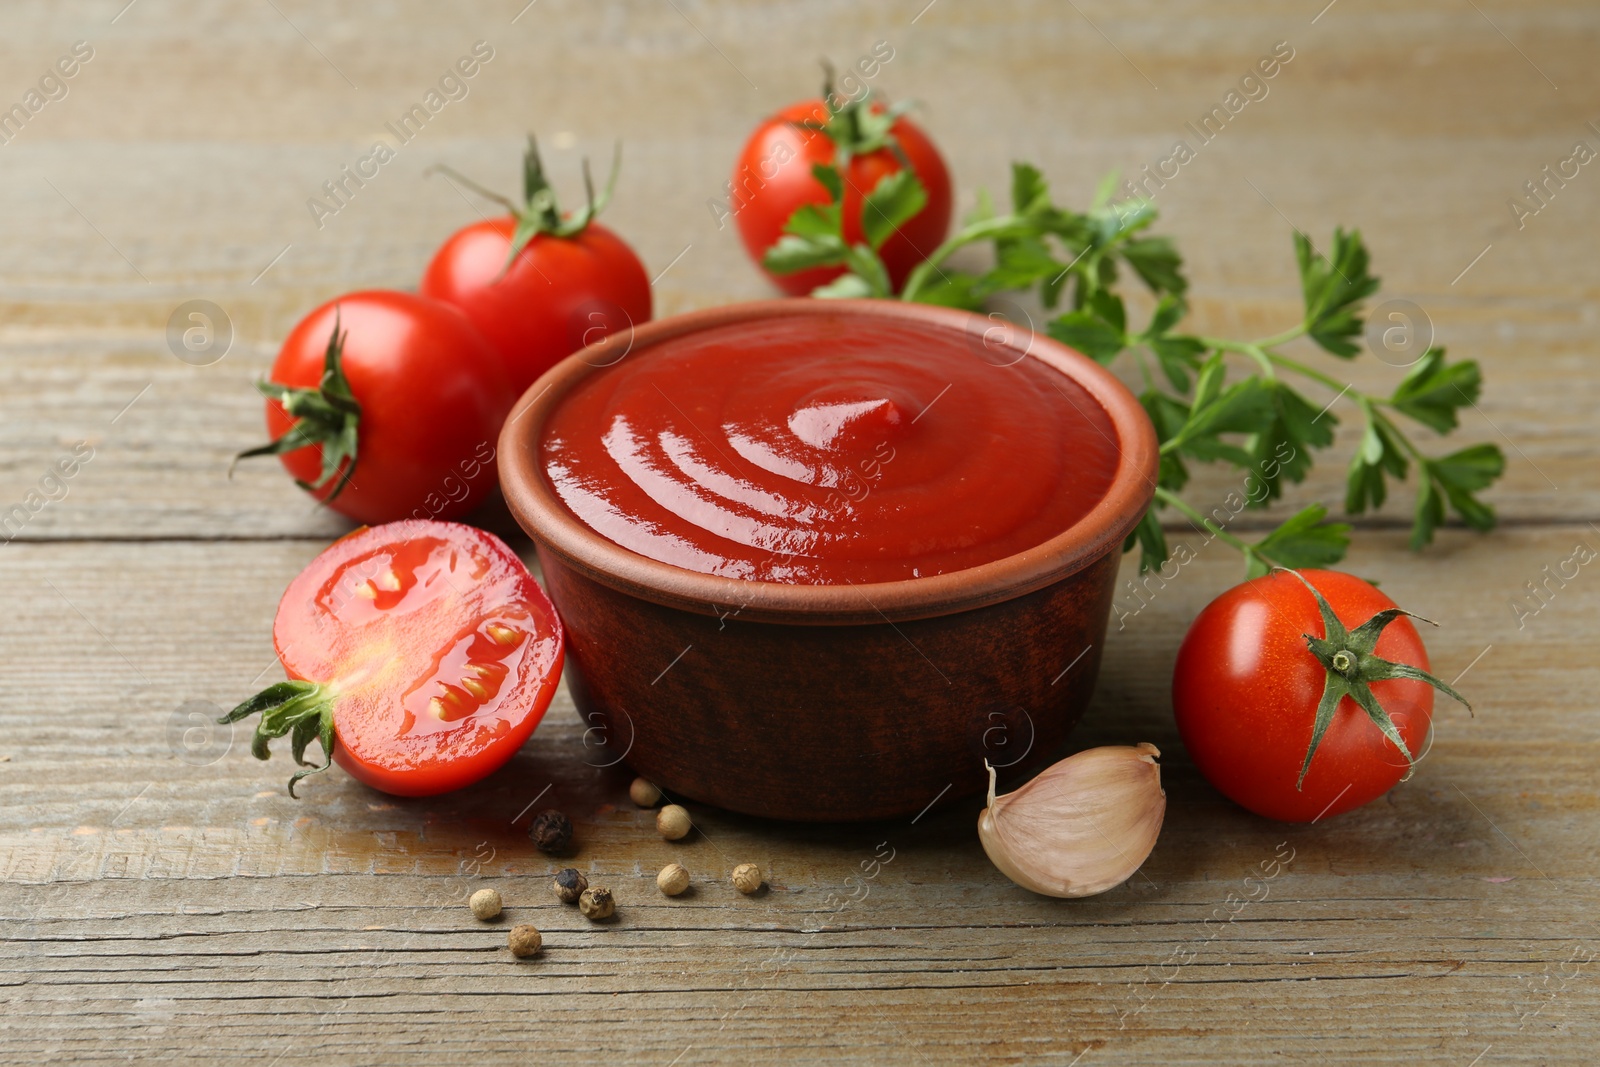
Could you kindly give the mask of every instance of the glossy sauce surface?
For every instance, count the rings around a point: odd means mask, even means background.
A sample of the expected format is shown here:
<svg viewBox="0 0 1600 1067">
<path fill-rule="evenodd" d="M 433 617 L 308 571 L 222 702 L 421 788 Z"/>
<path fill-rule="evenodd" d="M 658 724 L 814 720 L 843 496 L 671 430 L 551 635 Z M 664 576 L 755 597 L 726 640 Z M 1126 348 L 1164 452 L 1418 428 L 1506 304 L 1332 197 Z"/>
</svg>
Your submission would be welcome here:
<svg viewBox="0 0 1600 1067">
<path fill-rule="evenodd" d="M 606 538 L 646 557 L 687 569 L 726 577 L 798 584 L 873 583 L 925 577 L 968 568 L 1031 549 L 1072 527 L 1105 496 L 1119 460 L 1115 428 L 1099 403 L 1067 376 L 1031 357 L 1003 367 L 986 360 L 975 336 L 919 324 L 811 315 L 718 327 L 655 344 L 585 378 L 551 412 L 541 443 L 541 465 L 555 492 L 576 517 Z"/>
</svg>

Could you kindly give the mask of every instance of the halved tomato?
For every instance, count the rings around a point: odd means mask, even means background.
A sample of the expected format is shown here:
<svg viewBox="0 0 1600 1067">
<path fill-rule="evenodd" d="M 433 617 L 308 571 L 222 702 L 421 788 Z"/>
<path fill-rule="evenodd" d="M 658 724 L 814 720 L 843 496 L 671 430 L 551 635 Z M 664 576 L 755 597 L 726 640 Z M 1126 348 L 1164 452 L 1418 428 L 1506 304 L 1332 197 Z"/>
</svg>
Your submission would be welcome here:
<svg viewBox="0 0 1600 1067">
<path fill-rule="evenodd" d="M 563 629 L 554 608 L 519 558 L 496 536 L 466 525 L 426 520 L 405 520 L 358 530 L 329 546 L 290 583 L 279 605 L 274 627 L 274 645 L 289 677 L 238 706 L 220 721 L 231 722 L 260 713 L 251 749 L 258 759 L 269 758 L 268 741 L 291 734 L 293 756 L 304 769 L 290 778 L 290 794 L 300 779 L 335 762 L 364 784 L 399 796 L 433 795 L 467 786 L 498 769 L 525 743 L 546 711 L 559 681 L 564 654 Z M 303 759 L 312 739 L 319 740 L 325 760 L 319 767 Z"/>
</svg>

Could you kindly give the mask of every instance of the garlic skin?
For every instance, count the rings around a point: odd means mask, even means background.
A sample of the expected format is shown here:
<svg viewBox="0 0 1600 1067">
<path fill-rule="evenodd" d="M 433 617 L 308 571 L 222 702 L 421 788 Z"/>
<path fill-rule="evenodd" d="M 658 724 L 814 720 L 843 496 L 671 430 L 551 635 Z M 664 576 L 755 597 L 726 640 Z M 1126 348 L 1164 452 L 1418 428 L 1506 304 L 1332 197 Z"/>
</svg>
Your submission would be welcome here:
<svg viewBox="0 0 1600 1067">
<path fill-rule="evenodd" d="M 988 803 L 977 824 L 984 849 L 997 868 L 1019 886 L 1049 897 L 1084 897 L 1104 892 L 1131 878 L 1152 850 L 1163 821 L 1167 801 L 1160 784 L 1159 750 L 1148 742 L 1133 746 L 1108 746 L 1081 751 L 1051 766 L 1016 791 L 995 797 L 996 772 L 991 766 Z"/>
</svg>

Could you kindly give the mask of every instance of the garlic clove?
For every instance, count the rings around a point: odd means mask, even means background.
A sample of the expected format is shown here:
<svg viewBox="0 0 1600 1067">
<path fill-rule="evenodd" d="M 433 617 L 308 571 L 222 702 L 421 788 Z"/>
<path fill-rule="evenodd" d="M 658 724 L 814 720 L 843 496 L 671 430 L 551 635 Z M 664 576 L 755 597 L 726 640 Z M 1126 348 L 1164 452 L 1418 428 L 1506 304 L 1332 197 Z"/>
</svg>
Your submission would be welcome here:
<svg viewBox="0 0 1600 1067">
<path fill-rule="evenodd" d="M 1143 742 L 1137 746 L 1108 746 L 1085 750 L 1055 764 L 1012 793 L 995 797 L 996 770 L 991 766 L 988 805 L 979 818 L 979 835 L 989 859 L 1013 882 L 1036 893 L 1058 897 L 1090 896 L 1110 889 L 1131 878 L 1153 849 L 1165 814 L 1166 798 L 1160 784 L 1159 749 Z"/>
</svg>

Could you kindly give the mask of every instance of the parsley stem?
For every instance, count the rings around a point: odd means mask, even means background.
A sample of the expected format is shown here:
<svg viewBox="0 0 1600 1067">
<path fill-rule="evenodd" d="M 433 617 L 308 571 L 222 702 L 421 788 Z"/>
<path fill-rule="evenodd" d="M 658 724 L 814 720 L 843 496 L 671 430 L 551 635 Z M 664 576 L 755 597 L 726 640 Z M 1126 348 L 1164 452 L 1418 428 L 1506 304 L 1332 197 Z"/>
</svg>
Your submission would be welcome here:
<svg viewBox="0 0 1600 1067">
<path fill-rule="evenodd" d="M 1235 535 L 1229 533 L 1214 521 L 1191 506 L 1175 493 L 1159 485 L 1155 491 L 1155 499 L 1172 507 L 1214 536 L 1232 545 L 1248 555 L 1253 551 L 1253 546 Z"/>
<path fill-rule="evenodd" d="M 1308 377 L 1333 390 L 1341 393 L 1352 388 L 1351 383 L 1342 381 L 1316 368 L 1274 352 L 1266 352 L 1268 358 L 1276 365 Z M 1357 396 L 1366 397 L 1366 394 L 1357 392 Z"/>
<path fill-rule="evenodd" d="M 899 298 L 905 301 L 915 301 L 933 273 L 944 274 L 938 269 L 940 264 L 958 249 L 974 242 L 1000 236 L 1024 224 L 1024 220 L 1017 215 L 1004 215 L 970 224 L 948 239 L 911 272 Z"/>
<path fill-rule="evenodd" d="M 1273 349 L 1303 336 L 1306 331 L 1304 324 L 1272 336 L 1251 342 L 1256 347 L 1263 350 Z"/>
<path fill-rule="evenodd" d="M 1370 400 L 1362 405 L 1367 414 L 1369 422 L 1380 422 L 1384 428 L 1418 464 L 1420 468 L 1425 469 L 1429 459 L 1400 428 L 1376 409 L 1378 401 Z"/>
<path fill-rule="evenodd" d="M 1269 354 L 1259 342 L 1240 342 L 1221 338 L 1201 337 L 1196 339 L 1208 347 L 1220 351 L 1230 351 L 1246 355 L 1253 359 L 1261 369 L 1264 376 L 1270 379 L 1277 377 Z"/>
<path fill-rule="evenodd" d="M 1147 391 L 1154 392 L 1158 390 L 1147 361 L 1142 350 L 1134 349 L 1137 364 L 1141 372 Z"/>
</svg>

